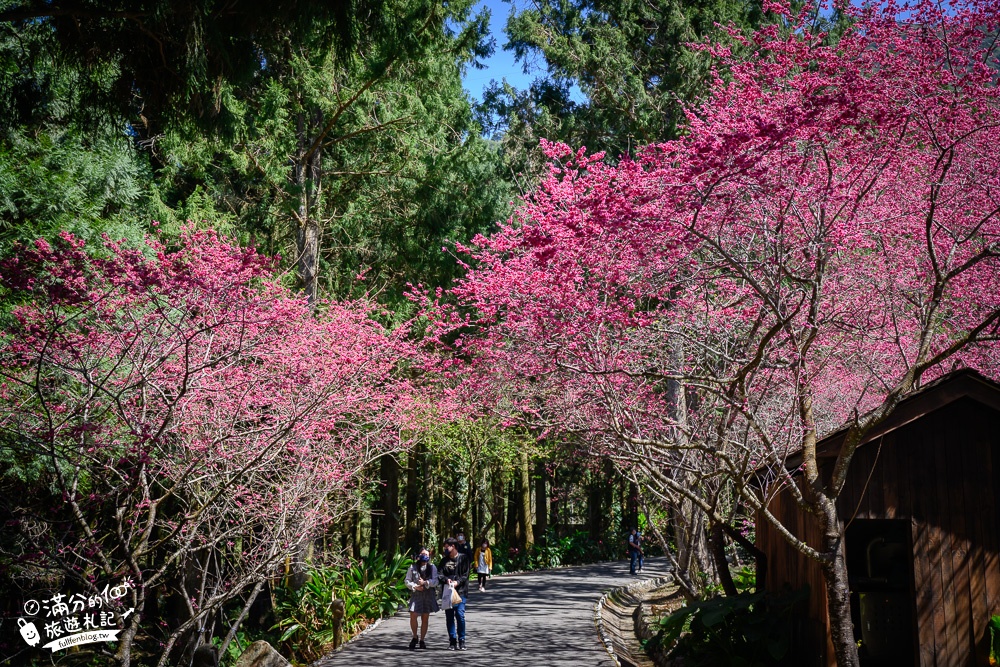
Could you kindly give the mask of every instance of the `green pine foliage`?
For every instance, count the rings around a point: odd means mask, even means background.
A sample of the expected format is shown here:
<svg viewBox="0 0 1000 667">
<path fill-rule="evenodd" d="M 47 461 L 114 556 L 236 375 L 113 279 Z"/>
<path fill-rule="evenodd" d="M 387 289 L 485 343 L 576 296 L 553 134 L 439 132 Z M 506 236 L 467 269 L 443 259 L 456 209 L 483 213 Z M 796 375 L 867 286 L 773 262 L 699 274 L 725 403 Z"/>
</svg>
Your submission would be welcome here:
<svg viewBox="0 0 1000 667">
<path fill-rule="evenodd" d="M 457 262 L 441 248 L 488 230 L 508 213 L 511 194 L 502 176 L 498 145 L 482 138 L 461 84 L 462 68 L 474 65 L 485 49 L 482 17 L 471 16 L 472 2 L 437 5 L 406 0 L 393 4 L 392 16 L 401 16 L 390 40 L 361 38 L 359 51 L 346 57 L 304 45 L 288 45 L 287 57 L 269 67 L 253 86 L 226 88 L 221 94 L 233 118 L 231 136 L 205 135 L 196 123 L 178 123 L 153 147 L 164 200 L 176 212 L 164 224 L 176 225 L 191 214 L 227 223 L 246 238 L 291 261 L 298 256 L 297 240 L 305 215 L 321 226 L 320 288 L 327 297 L 374 293 L 405 316 L 407 283 L 446 284 L 457 272 Z M 318 154 L 317 167 L 305 183 L 295 181 L 295 165 L 310 149 Z M 402 27 L 417 25 L 417 34 L 406 33 Z M 195 196 L 201 198 L 198 208 L 188 204 Z"/>
<path fill-rule="evenodd" d="M 747 31 L 778 18 L 763 11 L 761 0 L 541 0 L 516 6 L 508 20 L 506 46 L 526 68 L 540 67 L 542 72 L 527 89 L 517 89 L 505 82 L 494 83 L 478 111 L 484 126 L 504 139 L 511 168 L 535 177 L 545 166 L 536 148 L 540 137 L 564 142 L 574 147 L 586 146 L 590 152 L 605 151 L 609 160 L 632 154 L 638 147 L 675 138 L 683 131 L 686 108 L 703 94 L 717 64 L 702 45 L 725 45 L 738 51 L 742 48 L 725 30 L 729 25 Z M 836 11 L 822 13 L 814 8 L 815 22 L 835 37 L 844 27 L 843 19 Z"/>
</svg>

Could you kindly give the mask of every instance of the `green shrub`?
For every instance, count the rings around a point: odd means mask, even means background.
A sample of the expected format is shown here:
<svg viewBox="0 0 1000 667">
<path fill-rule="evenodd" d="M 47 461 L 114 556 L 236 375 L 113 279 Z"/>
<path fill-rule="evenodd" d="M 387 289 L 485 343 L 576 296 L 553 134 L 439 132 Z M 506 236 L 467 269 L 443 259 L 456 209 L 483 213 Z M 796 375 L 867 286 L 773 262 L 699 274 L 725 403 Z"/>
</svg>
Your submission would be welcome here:
<svg viewBox="0 0 1000 667">
<path fill-rule="evenodd" d="M 685 667 L 715 666 L 748 667 L 761 667 L 779 664 L 788 655 L 792 645 L 795 612 L 808 598 L 808 589 L 779 593 L 744 593 L 729 597 L 720 596 L 689 604 L 659 621 L 660 631 L 652 642 L 667 649 L 671 658 L 684 658 Z"/>
<path fill-rule="evenodd" d="M 741 593 L 748 593 L 756 590 L 756 567 L 752 565 L 744 565 L 738 570 L 732 573 L 734 583 L 737 589 Z"/>
<path fill-rule="evenodd" d="M 380 553 L 346 567 L 326 566 L 321 565 L 310 568 L 307 582 L 299 589 L 283 586 L 275 589 L 275 615 L 278 620 L 274 628 L 281 631 L 279 642 L 294 660 L 300 662 L 312 662 L 326 654 L 332 647 L 334 640 L 334 625 L 330 603 L 336 598 L 345 602 L 344 640 L 356 634 L 380 618 L 394 614 L 410 595 L 403 580 L 411 559 L 401 553 L 387 559 Z"/>
<path fill-rule="evenodd" d="M 750 593 L 756 591 L 756 569 L 754 565 L 744 565 L 739 569 L 731 572 L 734 584 L 739 593 Z M 706 599 L 715 597 L 724 594 L 724 589 L 721 583 L 709 583 L 709 574 L 705 572 L 699 572 L 697 575 L 701 583 L 704 598 Z"/>
<path fill-rule="evenodd" d="M 618 543 L 612 538 L 594 541 L 586 530 L 579 530 L 570 535 L 561 537 L 550 531 L 546 533 L 543 546 L 539 542 L 527 551 L 499 542 L 493 546 L 494 562 L 493 574 L 500 574 L 504 572 L 535 570 L 566 565 L 583 564 L 624 557 L 624 537 Z"/>
<path fill-rule="evenodd" d="M 1000 615 L 993 615 L 988 624 L 990 635 L 990 665 L 995 665 L 1000 664 Z"/>
</svg>

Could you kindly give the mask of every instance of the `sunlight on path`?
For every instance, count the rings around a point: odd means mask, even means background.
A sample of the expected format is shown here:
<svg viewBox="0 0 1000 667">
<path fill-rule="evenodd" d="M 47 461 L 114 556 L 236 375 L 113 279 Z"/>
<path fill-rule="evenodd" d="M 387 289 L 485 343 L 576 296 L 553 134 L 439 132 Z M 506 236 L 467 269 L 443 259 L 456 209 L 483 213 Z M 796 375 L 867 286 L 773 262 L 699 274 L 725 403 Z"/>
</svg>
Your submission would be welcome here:
<svg viewBox="0 0 1000 667">
<path fill-rule="evenodd" d="M 314 663 L 313 667 L 344 665 L 417 666 L 446 664 L 454 660 L 469 665 L 501 665 L 505 667 L 563 667 L 614 666 L 597 636 L 593 620 L 595 602 L 607 590 L 639 580 L 666 575 L 665 558 L 647 559 L 645 571 L 640 577 L 630 577 L 627 561 L 581 566 L 490 579 L 490 590 L 481 594 L 471 585 L 467 614 L 467 652 L 449 652 L 443 611 L 432 615 L 427 638 L 428 649 L 411 651 L 407 647 L 411 637 L 408 614 L 403 613 L 385 621 L 371 633 L 350 644 L 342 651 Z"/>
</svg>

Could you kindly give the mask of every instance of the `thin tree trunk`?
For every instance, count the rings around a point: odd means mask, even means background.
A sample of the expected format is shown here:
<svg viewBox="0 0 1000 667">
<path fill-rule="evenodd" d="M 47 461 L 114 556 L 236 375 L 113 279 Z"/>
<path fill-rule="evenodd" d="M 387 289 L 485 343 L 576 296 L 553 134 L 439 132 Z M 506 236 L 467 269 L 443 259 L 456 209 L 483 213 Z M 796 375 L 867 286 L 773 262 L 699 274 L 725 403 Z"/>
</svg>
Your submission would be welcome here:
<svg viewBox="0 0 1000 667">
<path fill-rule="evenodd" d="M 690 501 L 682 500 L 672 513 L 676 549 L 678 563 L 683 572 L 678 574 L 690 582 L 693 587 L 700 590 L 702 584 L 699 575 L 703 573 L 709 577 L 708 583 L 718 583 L 714 572 L 705 523 L 706 518 L 704 512 Z"/>
<path fill-rule="evenodd" d="M 533 547 L 534 539 L 532 520 L 530 470 L 529 460 L 527 452 L 522 449 L 520 465 L 520 482 L 518 495 L 520 510 L 520 520 L 522 528 L 521 537 L 522 548 L 527 551 Z"/>
<path fill-rule="evenodd" d="M 495 527 L 494 538 L 495 541 L 502 541 L 504 535 L 506 512 L 505 514 L 506 504 L 504 473 L 499 467 L 495 467 L 492 471 L 490 478 L 491 486 L 491 527 Z M 489 534 L 489 528 L 484 533 Z"/>
<path fill-rule="evenodd" d="M 238 629 L 244 621 L 249 613 L 251 607 L 263 588 L 265 582 L 261 581 L 256 584 L 246 602 L 238 618 L 232 625 L 220 645 L 218 652 L 220 656 L 224 656 L 228 646 L 235 636 Z"/>
<path fill-rule="evenodd" d="M 120 667 L 130 667 L 132 645 L 139 628 L 145 606 L 145 598 L 144 589 L 136 591 L 133 591 L 135 604 L 135 609 L 128 624 L 123 631 L 119 639 L 118 648 L 115 657 Z"/>
<path fill-rule="evenodd" d="M 361 509 L 352 513 L 353 520 L 352 525 L 353 534 L 352 535 L 352 555 L 355 560 L 360 560 L 362 556 L 363 533 Z"/>
<path fill-rule="evenodd" d="M 860 664 L 851 616 L 849 583 L 840 524 L 834 500 L 824 499 L 821 503 L 822 520 L 825 524 L 824 535 L 824 552 L 832 557 L 823 566 L 824 581 L 827 595 L 831 637 L 838 667 L 859 667 Z"/>
<path fill-rule="evenodd" d="M 561 515 L 562 502 L 560 497 L 563 492 L 560 485 L 560 469 L 557 465 L 553 471 L 550 490 L 551 490 L 549 520 L 549 524 L 554 534 L 558 537 L 561 524 Z"/>
<path fill-rule="evenodd" d="M 368 515 L 370 525 L 368 538 L 368 552 L 369 556 L 373 556 L 378 550 L 380 540 L 379 536 L 381 523 L 381 519 L 380 515 L 382 511 L 380 507 L 374 507 L 369 509 Z"/>
<path fill-rule="evenodd" d="M 318 147 L 306 160 L 306 153 L 312 143 L 311 131 L 322 123 L 321 111 L 316 110 L 312 119 L 307 120 L 304 113 L 299 113 L 297 119 L 297 130 L 299 149 L 293 169 L 293 179 L 298 191 L 299 203 L 297 209 L 297 228 L 296 239 L 298 255 L 297 266 L 298 277 L 310 306 L 314 305 L 318 294 L 318 270 L 321 230 L 319 218 L 321 213 L 318 204 L 320 188 L 322 152 Z"/>
<path fill-rule="evenodd" d="M 462 532 L 466 534 L 467 540 L 472 540 L 474 535 L 472 517 L 475 492 L 475 485 L 472 476 L 474 472 L 471 465 L 465 477 L 467 482 L 464 495 L 459 506 L 458 526 L 456 532 Z M 456 484 L 456 493 L 458 488 Z"/>
<path fill-rule="evenodd" d="M 483 509 L 482 494 L 477 494 L 476 499 L 472 507 L 472 522 L 469 529 L 470 531 L 469 539 L 474 541 L 478 544 L 485 537 L 482 533 L 482 529 L 485 521 Z"/>
<path fill-rule="evenodd" d="M 428 507 L 428 521 L 429 525 L 433 526 L 433 531 L 437 538 L 436 549 L 440 550 L 443 539 L 447 537 L 444 533 L 443 523 L 442 519 L 444 498 L 439 486 L 435 484 L 432 496 L 433 501 Z M 430 477 L 432 479 L 441 479 L 435 475 Z"/>
<path fill-rule="evenodd" d="M 602 463 L 602 476 L 597 480 L 599 488 L 603 491 L 603 510 L 599 516 L 599 531 L 600 535 L 599 539 L 603 539 L 614 529 L 612 519 L 614 509 L 616 482 L 620 481 L 620 476 L 618 475 L 613 462 L 610 458 L 605 458 Z"/>
<path fill-rule="evenodd" d="M 537 535 L 535 536 L 537 541 L 540 545 L 545 546 L 546 534 L 548 530 L 548 500 L 547 487 L 546 483 L 548 474 L 544 461 L 540 460 L 536 463 L 535 476 L 535 511 Z"/>
</svg>

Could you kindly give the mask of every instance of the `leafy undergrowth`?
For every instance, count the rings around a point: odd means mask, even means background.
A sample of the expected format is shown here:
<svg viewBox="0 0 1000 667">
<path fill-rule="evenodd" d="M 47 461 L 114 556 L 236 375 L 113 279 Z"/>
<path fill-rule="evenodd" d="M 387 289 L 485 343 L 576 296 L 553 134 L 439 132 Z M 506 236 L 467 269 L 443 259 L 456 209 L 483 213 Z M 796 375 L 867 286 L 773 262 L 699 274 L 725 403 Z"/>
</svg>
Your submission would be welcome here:
<svg viewBox="0 0 1000 667">
<path fill-rule="evenodd" d="M 290 586 L 278 586 L 274 592 L 274 614 L 276 621 L 270 631 L 254 634 L 241 632 L 225 657 L 225 663 L 231 665 L 249 642 L 261 639 L 271 642 L 275 649 L 294 664 L 310 664 L 332 651 L 335 644 L 335 625 L 332 604 L 334 599 L 344 600 L 343 642 L 363 631 L 379 619 L 393 615 L 410 596 L 403 579 L 412 560 L 403 554 L 387 557 L 378 553 L 348 566 L 315 565 L 309 569 L 306 583 L 297 589 Z"/>
<path fill-rule="evenodd" d="M 798 591 L 749 593 L 745 592 L 735 596 L 719 596 L 687 604 L 661 619 L 659 633 L 648 645 L 655 651 L 665 651 L 671 660 L 681 658 L 685 667 L 767 667 L 781 664 L 790 656 L 795 630 L 795 614 L 808 599 L 808 589 Z"/>
<path fill-rule="evenodd" d="M 605 539 L 594 540 L 586 530 L 579 530 L 569 535 L 560 536 L 549 530 L 545 537 L 545 546 L 536 543 L 527 551 L 499 543 L 493 546 L 494 563 L 493 574 L 521 571 L 530 571 L 563 566 L 585 564 L 623 558 L 623 538 L 619 539 L 616 534 L 608 534 Z M 656 544 L 649 544 L 645 549 L 648 556 L 660 555 Z"/>
</svg>

